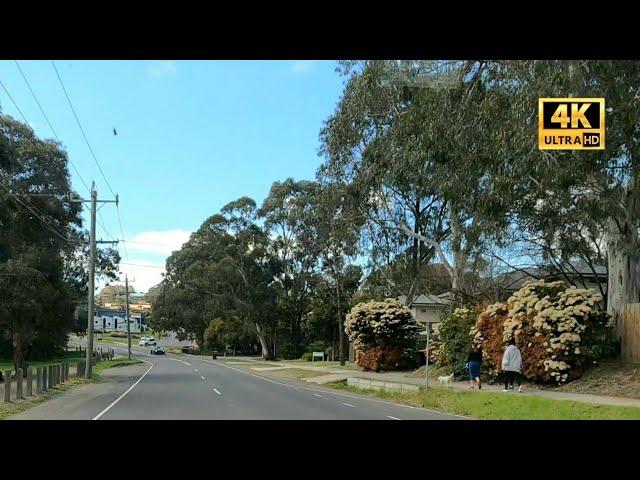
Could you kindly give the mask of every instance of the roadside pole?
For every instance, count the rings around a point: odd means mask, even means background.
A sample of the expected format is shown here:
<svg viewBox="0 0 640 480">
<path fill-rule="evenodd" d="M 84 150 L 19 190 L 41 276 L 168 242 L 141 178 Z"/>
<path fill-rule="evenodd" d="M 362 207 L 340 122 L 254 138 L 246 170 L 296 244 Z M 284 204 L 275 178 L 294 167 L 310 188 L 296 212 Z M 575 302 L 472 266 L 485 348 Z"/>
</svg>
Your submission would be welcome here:
<svg viewBox="0 0 640 480">
<path fill-rule="evenodd" d="M 94 287 L 95 264 L 96 236 L 96 215 L 97 193 L 92 183 L 91 198 L 91 213 L 90 236 L 89 278 L 88 283 L 88 322 L 87 339 L 86 362 L 85 378 L 90 380 L 92 369 L 93 340 L 94 330 Z"/>
<path fill-rule="evenodd" d="M 127 328 L 128 350 L 128 359 L 131 359 L 131 340 L 130 323 L 129 302 L 128 276 L 125 273 L 125 286 L 126 308 L 126 320 Z"/>
<path fill-rule="evenodd" d="M 70 201 L 82 203 L 87 202 L 91 202 L 91 219 L 89 244 L 90 248 L 89 265 L 88 292 L 87 331 L 86 367 L 85 372 L 85 378 L 90 379 L 92 371 L 92 359 L 94 339 L 94 306 L 95 272 L 95 266 L 96 244 L 117 244 L 119 241 L 96 241 L 96 210 L 97 203 L 115 203 L 117 206 L 119 201 L 117 194 L 115 200 L 98 200 L 94 182 L 92 182 L 91 195 L 91 199 L 87 200 L 82 198 L 70 198 Z"/>
<path fill-rule="evenodd" d="M 427 339 L 425 351 L 425 388 L 429 388 L 429 354 L 430 332 L 430 325 L 428 321 L 426 323 Z"/>
</svg>

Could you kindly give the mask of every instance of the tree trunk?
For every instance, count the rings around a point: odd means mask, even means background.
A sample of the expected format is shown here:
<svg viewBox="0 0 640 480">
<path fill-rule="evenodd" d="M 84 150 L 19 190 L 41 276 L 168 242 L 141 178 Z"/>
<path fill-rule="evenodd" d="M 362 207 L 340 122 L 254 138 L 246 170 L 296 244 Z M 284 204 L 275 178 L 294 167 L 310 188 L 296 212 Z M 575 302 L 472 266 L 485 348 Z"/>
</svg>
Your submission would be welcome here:
<svg viewBox="0 0 640 480">
<path fill-rule="evenodd" d="M 450 212 L 451 234 L 451 243 L 453 255 L 453 267 L 451 272 L 452 286 L 452 291 L 456 297 L 460 297 L 459 293 L 463 293 L 465 288 L 464 281 L 464 272 L 466 265 L 466 256 L 462 248 L 462 233 L 460 224 L 457 215 L 457 209 L 451 207 Z"/>
<path fill-rule="evenodd" d="M 12 335 L 13 359 L 14 366 L 16 370 L 25 368 L 25 357 L 23 349 L 22 338 L 21 334 L 15 331 L 14 331 Z"/>
<path fill-rule="evenodd" d="M 612 317 L 617 337 L 620 338 L 625 333 L 621 331 L 620 313 L 624 304 L 640 302 L 640 255 L 632 255 L 633 250 L 631 246 L 638 246 L 638 236 L 630 226 L 623 224 L 629 235 L 623 235 L 615 222 L 610 221 L 607 242 L 608 278 L 607 303 L 607 311 Z"/>
<path fill-rule="evenodd" d="M 336 280 L 337 302 L 337 312 L 339 335 L 339 357 L 340 365 L 343 366 L 345 365 L 344 349 L 344 330 L 342 316 L 340 298 L 339 276 L 336 273 Z"/>
<path fill-rule="evenodd" d="M 266 338 L 266 330 L 256 321 L 255 326 L 257 335 L 261 345 L 262 351 L 262 358 L 265 360 L 273 360 L 273 354 Z"/>
</svg>

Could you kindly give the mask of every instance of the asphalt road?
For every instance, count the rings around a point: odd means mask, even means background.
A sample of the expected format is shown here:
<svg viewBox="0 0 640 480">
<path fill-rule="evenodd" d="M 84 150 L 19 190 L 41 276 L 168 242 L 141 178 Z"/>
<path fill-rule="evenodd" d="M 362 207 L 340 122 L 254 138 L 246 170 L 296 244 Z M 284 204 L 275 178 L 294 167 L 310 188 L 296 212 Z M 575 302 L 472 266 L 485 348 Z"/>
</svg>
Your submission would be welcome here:
<svg viewBox="0 0 640 480">
<path fill-rule="evenodd" d="M 194 356 L 154 356 L 149 354 L 149 350 L 133 347 L 136 357 L 147 362 L 143 366 L 121 367 L 109 371 L 114 372 L 123 369 L 122 378 L 108 384 L 87 385 L 73 398 L 74 406 L 72 411 L 66 408 L 64 396 L 53 400 L 59 403 L 59 408 L 47 407 L 46 403 L 32 413 L 25 412 L 16 418 L 123 420 L 171 419 L 192 420 L 361 420 L 435 420 L 458 419 L 463 417 L 397 404 L 361 395 L 308 386 L 302 382 L 273 380 L 253 372 L 247 368 Z M 116 347 L 117 353 L 122 354 L 127 352 Z M 96 388 L 104 389 L 97 395 Z"/>
</svg>

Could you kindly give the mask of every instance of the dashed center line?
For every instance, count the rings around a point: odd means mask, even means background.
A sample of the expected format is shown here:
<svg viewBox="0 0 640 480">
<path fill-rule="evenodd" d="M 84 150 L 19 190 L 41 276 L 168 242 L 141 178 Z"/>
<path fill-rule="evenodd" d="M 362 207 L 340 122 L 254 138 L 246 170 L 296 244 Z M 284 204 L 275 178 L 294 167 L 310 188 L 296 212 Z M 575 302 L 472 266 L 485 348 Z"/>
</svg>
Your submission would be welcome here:
<svg viewBox="0 0 640 480">
<path fill-rule="evenodd" d="M 204 376 L 200 376 L 200 377 L 204 382 L 205 378 Z"/>
<path fill-rule="evenodd" d="M 221 395 L 221 392 L 219 391 L 215 388 L 212 389 L 216 394 Z"/>
<path fill-rule="evenodd" d="M 386 417 L 393 420 L 402 420 L 396 417 L 390 416 L 390 415 Z"/>
<path fill-rule="evenodd" d="M 198 372 L 198 369 L 194 369 L 194 372 Z"/>
<path fill-rule="evenodd" d="M 322 397 L 322 395 L 316 394 L 314 393 L 313 395 L 317 397 L 323 398 Z"/>
<path fill-rule="evenodd" d="M 353 408 L 355 408 L 354 405 L 347 403 L 343 402 L 343 405 Z"/>
</svg>

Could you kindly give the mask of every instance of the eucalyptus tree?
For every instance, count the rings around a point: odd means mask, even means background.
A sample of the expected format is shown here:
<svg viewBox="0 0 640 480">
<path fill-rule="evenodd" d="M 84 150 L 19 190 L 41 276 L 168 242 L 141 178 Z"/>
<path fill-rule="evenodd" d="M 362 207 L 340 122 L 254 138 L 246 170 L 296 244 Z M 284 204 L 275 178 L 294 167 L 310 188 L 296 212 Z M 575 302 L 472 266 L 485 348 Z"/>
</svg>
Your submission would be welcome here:
<svg viewBox="0 0 640 480">
<path fill-rule="evenodd" d="M 576 248 L 590 256 L 606 255 L 608 266 L 607 310 L 617 319 L 624 304 L 640 301 L 640 129 L 640 63 L 633 61 L 511 61 L 491 63 L 488 72 L 491 81 L 512 99 L 504 109 L 510 120 L 495 127 L 497 134 L 503 138 L 497 158 L 504 162 L 509 161 L 525 194 L 520 196 L 517 205 L 518 222 L 524 228 L 540 232 L 567 257 Z M 539 97 L 604 97 L 606 104 L 605 150 L 541 151 L 537 148 L 536 108 Z"/>
<path fill-rule="evenodd" d="M 308 220 L 313 213 L 314 203 L 320 186 L 314 181 L 296 181 L 290 178 L 282 182 L 274 182 L 258 213 L 264 220 L 264 227 L 271 240 L 271 247 L 281 262 L 282 270 L 275 280 L 282 292 L 279 296 L 280 310 L 285 318 L 291 344 L 297 349 L 302 338 L 302 323 L 309 309 L 311 291 L 318 278 L 317 270 L 319 257 L 317 245 L 310 232 Z"/>
<path fill-rule="evenodd" d="M 73 283 L 68 275 L 69 259 L 81 256 L 81 242 L 83 237 L 80 204 L 69 201 L 69 195 L 72 191 L 66 154 L 58 143 L 38 139 L 31 128 L 6 116 L 0 116 L 0 155 L 3 159 L 0 171 L 0 327 L 3 338 L 7 336 L 10 342 L 13 361 L 16 368 L 23 368 L 29 355 L 34 349 L 46 354 L 62 347 L 66 342 L 68 333 L 74 326 L 73 317 L 76 297 Z"/>
<path fill-rule="evenodd" d="M 486 81 L 486 62 L 449 62 L 446 88 L 441 88 L 440 78 L 430 73 L 438 67 L 429 62 L 411 61 L 366 61 L 343 63 L 343 73 L 347 78 L 344 92 L 335 112 L 325 123 L 321 135 L 326 162 L 321 166 L 319 174 L 333 181 L 347 183 L 358 193 L 362 210 L 376 226 L 397 231 L 389 239 L 410 250 L 412 258 L 411 279 L 417 279 L 421 266 L 436 257 L 450 275 L 453 290 L 463 294 L 467 289 L 465 272 L 474 268 L 474 261 L 482 252 L 482 245 L 506 226 L 503 210 L 509 205 L 508 199 L 485 194 L 494 187 L 494 178 L 499 168 L 493 161 L 492 123 L 500 112 L 500 105 L 506 101 L 503 95 L 490 93 Z M 406 292 L 410 301 L 415 289 Z"/>
</svg>

